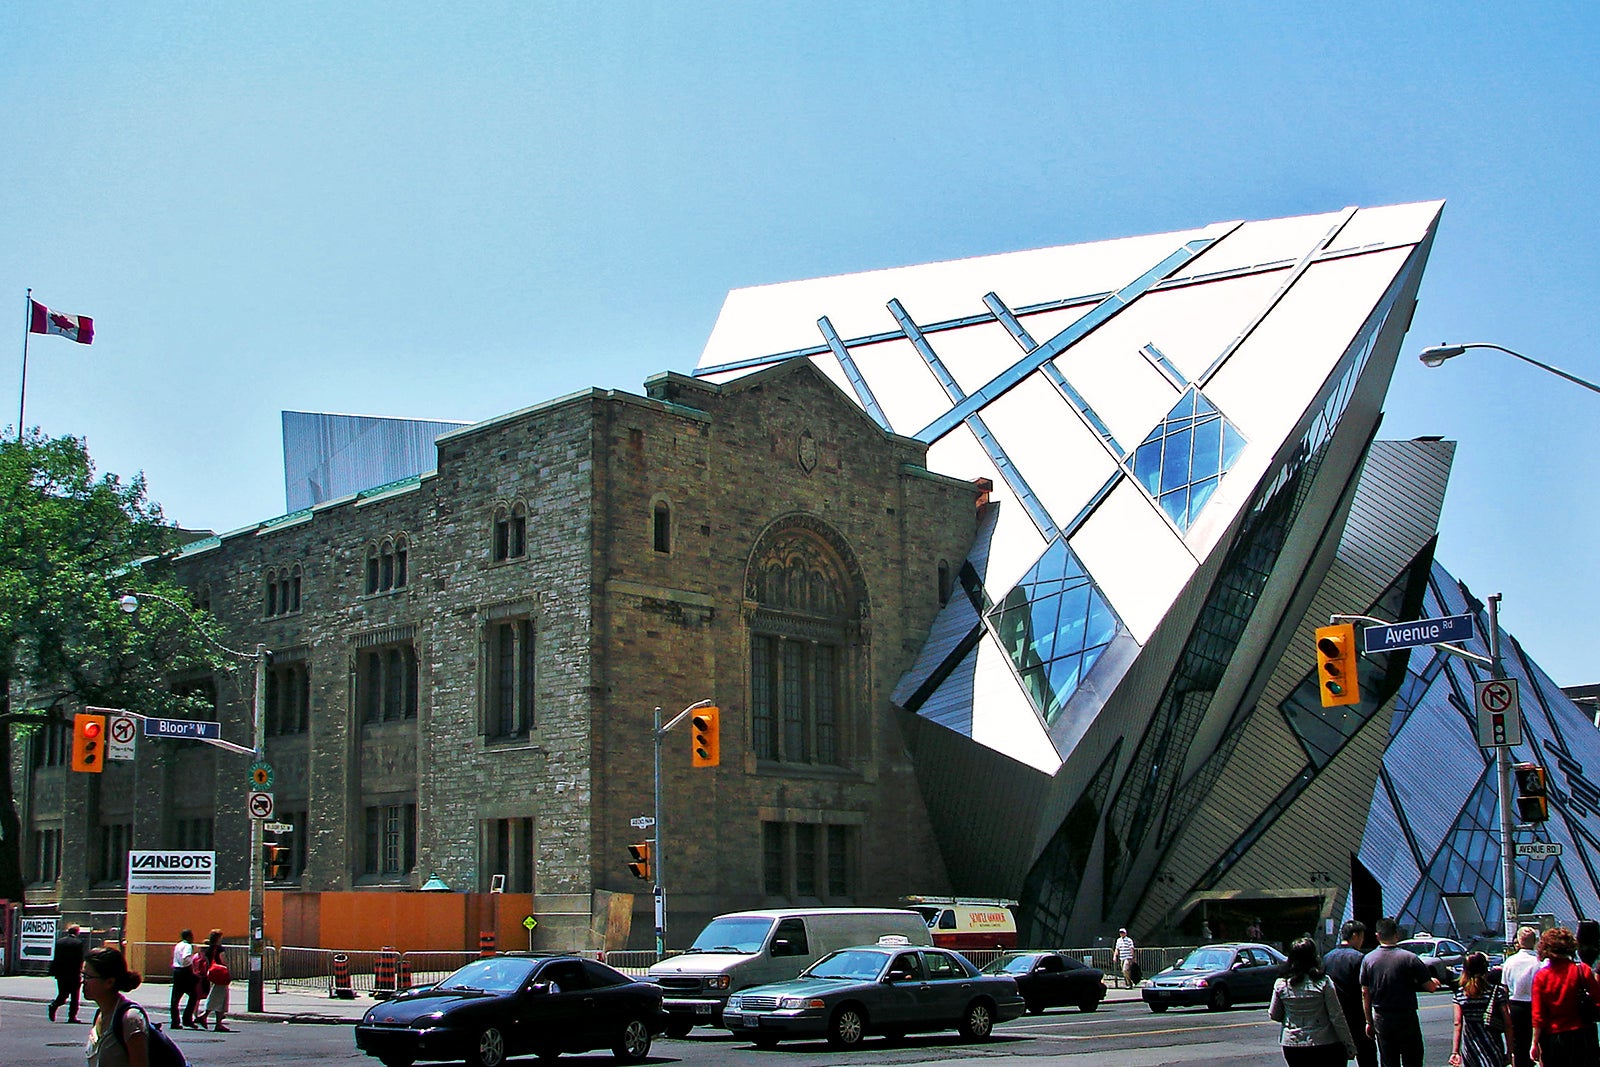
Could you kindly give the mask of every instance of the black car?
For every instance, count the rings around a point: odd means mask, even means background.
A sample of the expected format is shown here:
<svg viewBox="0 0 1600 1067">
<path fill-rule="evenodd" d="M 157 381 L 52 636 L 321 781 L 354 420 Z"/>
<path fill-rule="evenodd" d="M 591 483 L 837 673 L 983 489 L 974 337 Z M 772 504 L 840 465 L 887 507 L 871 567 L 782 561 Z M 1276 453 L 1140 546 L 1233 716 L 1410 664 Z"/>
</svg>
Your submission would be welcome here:
<svg viewBox="0 0 1600 1067">
<path fill-rule="evenodd" d="M 545 1059 L 561 1053 L 610 1048 L 619 1063 L 637 1064 L 648 1055 L 653 1037 L 663 1032 L 666 1021 L 660 988 L 653 984 L 637 981 L 597 961 L 569 956 L 504 956 L 476 959 L 437 984 L 409 991 L 369 1009 L 355 1031 L 357 1047 L 389 1067 L 408 1067 L 417 1060 L 463 1060 L 476 1067 L 498 1067 L 510 1056 L 534 1053 Z"/>
<path fill-rule="evenodd" d="M 1038 1014 L 1048 1007 L 1073 1006 L 1084 1012 L 1094 1012 L 1107 994 L 1102 971 L 1089 966 L 1074 957 L 1053 952 L 1008 952 L 983 967 L 982 971 L 987 974 L 1009 976 L 1014 979 L 1030 1013 Z"/>
<path fill-rule="evenodd" d="M 1142 997 L 1153 1012 L 1163 1012 L 1172 1006 L 1204 1006 L 1213 1011 L 1226 1009 L 1235 1004 L 1250 1001 L 1267 1002 L 1286 958 L 1275 949 L 1258 943 L 1230 943 L 1209 945 L 1194 949 L 1182 961 L 1152 977 L 1142 989 Z"/>
<path fill-rule="evenodd" d="M 955 1028 L 966 1041 L 987 1040 L 994 1024 L 1022 1016 L 1025 1006 L 1011 977 L 980 974 L 965 957 L 953 951 L 910 945 L 904 937 L 882 939 L 879 944 L 839 950 L 817 961 L 795 980 L 747 988 L 731 995 L 724 1010 L 721 1025 L 762 1048 L 771 1048 L 783 1039 L 823 1037 L 836 1048 L 855 1048 L 869 1032 L 894 1040 L 909 1033 Z"/>
</svg>

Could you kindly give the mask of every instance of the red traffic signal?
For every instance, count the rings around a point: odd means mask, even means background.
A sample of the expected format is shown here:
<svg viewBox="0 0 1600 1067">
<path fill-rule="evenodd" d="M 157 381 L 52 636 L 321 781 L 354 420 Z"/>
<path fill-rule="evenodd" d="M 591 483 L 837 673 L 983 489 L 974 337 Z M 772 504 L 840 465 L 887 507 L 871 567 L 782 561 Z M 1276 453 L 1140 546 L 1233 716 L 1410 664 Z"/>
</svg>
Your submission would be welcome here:
<svg viewBox="0 0 1600 1067">
<path fill-rule="evenodd" d="M 696 767 L 714 767 L 720 764 L 720 712 L 717 706 L 709 706 L 696 710 L 691 717 L 691 766 Z"/>
<path fill-rule="evenodd" d="M 99 774 L 104 771 L 106 716 L 92 713 L 79 713 L 74 716 L 73 746 L 70 765 L 72 770 Z"/>
</svg>

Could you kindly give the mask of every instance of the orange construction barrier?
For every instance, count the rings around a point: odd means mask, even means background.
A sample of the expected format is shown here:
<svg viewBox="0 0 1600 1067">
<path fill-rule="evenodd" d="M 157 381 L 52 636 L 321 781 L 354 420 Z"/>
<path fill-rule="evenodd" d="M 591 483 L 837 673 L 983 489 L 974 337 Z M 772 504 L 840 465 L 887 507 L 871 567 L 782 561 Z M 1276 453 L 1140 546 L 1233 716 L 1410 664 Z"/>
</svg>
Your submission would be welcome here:
<svg viewBox="0 0 1600 1067">
<path fill-rule="evenodd" d="M 409 959 L 402 955 L 399 960 L 398 969 L 398 990 L 403 991 L 411 990 L 412 980 L 411 965 Z"/>
<path fill-rule="evenodd" d="M 496 935 L 494 931 L 480 931 L 479 942 L 479 948 L 480 958 L 496 955 Z"/>
<path fill-rule="evenodd" d="M 334 984 L 331 996 L 336 999 L 354 999 L 355 994 L 351 982 L 349 962 L 349 957 L 343 953 L 334 954 L 332 962 Z"/>
<path fill-rule="evenodd" d="M 400 954 L 392 947 L 385 947 L 378 952 L 374 965 L 374 997 L 381 999 L 393 996 L 396 991 L 396 972 Z"/>
</svg>

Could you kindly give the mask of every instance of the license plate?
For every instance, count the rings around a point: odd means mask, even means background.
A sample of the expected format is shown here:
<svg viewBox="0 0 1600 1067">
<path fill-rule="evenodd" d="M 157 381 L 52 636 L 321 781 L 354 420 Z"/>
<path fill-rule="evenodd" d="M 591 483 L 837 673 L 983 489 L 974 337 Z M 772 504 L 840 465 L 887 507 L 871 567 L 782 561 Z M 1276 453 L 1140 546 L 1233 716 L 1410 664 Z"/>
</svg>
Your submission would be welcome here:
<svg viewBox="0 0 1600 1067">
<path fill-rule="evenodd" d="M 698 1004 L 695 1008 L 695 1013 L 698 1015 L 708 1015 L 712 1014 L 713 1006 L 709 1004 Z"/>
</svg>

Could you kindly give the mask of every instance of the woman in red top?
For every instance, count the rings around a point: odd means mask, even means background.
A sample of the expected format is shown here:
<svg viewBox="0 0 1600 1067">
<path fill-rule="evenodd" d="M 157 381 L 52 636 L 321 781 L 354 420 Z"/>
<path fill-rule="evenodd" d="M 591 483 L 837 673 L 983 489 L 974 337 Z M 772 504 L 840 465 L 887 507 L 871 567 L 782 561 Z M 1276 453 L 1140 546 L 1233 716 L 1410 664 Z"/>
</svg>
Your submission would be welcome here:
<svg viewBox="0 0 1600 1067">
<path fill-rule="evenodd" d="M 1582 1002 L 1586 999 L 1592 1006 L 1600 1007 L 1600 995 L 1593 972 L 1584 963 L 1575 961 L 1576 938 L 1569 929 L 1558 927 L 1543 932 L 1538 945 L 1538 956 L 1546 962 L 1535 972 L 1532 995 L 1533 1035 L 1531 1056 L 1545 1067 L 1588 1067 L 1597 1061 L 1595 1029 Z"/>
</svg>

